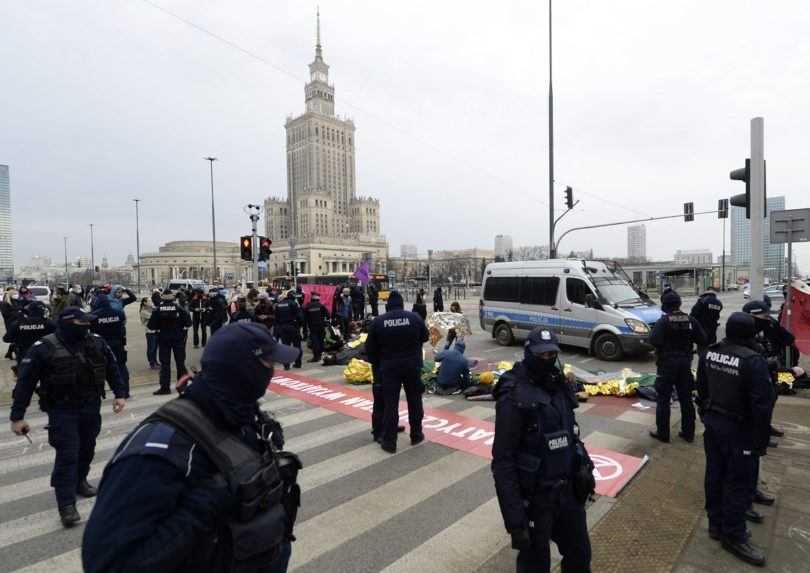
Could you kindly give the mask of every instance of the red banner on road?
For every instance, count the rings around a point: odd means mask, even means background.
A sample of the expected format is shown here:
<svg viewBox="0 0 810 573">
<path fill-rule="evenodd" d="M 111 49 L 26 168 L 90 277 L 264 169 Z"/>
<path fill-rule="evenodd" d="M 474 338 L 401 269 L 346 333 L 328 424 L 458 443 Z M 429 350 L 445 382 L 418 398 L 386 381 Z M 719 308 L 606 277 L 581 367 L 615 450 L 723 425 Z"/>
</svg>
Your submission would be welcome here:
<svg viewBox="0 0 810 573">
<path fill-rule="evenodd" d="M 295 374 L 286 374 L 272 378 L 270 391 L 293 397 L 317 406 L 357 418 L 370 421 L 373 402 L 369 393 Z M 495 427 L 493 422 L 471 418 L 440 409 L 425 408 L 423 430 L 427 440 L 485 458 L 490 460 Z M 588 447 L 588 451 L 595 465 L 596 490 L 597 494 L 615 497 L 647 461 L 648 457 L 638 458 L 599 448 Z M 400 420 L 406 425 L 408 420 L 406 402 L 400 402 Z"/>
</svg>

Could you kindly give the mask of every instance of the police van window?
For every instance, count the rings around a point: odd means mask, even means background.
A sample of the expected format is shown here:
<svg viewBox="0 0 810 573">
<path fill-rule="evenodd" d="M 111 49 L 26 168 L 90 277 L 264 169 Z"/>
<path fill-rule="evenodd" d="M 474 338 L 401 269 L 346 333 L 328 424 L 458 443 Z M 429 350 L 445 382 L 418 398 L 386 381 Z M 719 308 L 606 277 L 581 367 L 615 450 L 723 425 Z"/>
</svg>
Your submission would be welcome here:
<svg viewBox="0 0 810 573">
<path fill-rule="evenodd" d="M 566 278 L 566 294 L 569 302 L 584 305 L 585 305 L 586 294 L 592 294 L 591 290 L 585 281 L 577 278 Z"/>
<path fill-rule="evenodd" d="M 525 277 L 521 291 L 521 302 L 525 304 L 552 306 L 556 303 L 557 297 L 557 293 L 560 280 L 558 277 Z"/>
<path fill-rule="evenodd" d="M 486 280 L 485 286 L 484 299 L 486 300 L 502 302 L 520 302 L 520 279 L 517 277 L 492 277 Z"/>
</svg>

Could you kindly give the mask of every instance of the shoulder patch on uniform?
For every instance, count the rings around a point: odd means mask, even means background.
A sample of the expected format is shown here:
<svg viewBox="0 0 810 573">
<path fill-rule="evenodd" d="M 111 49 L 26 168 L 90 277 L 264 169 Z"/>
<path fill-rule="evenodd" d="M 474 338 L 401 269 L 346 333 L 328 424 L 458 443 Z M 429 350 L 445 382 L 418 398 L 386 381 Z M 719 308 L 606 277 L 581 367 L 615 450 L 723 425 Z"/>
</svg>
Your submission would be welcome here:
<svg viewBox="0 0 810 573">
<path fill-rule="evenodd" d="M 44 343 L 43 342 L 42 340 L 39 340 L 34 343 L 34 346 L 38 346 Z"/>
<path fill-rule="evenodd" d="M 194 443 L 176 430 L 173 426 L 160 422 L 144 424 L 135 429 L 126 439 L 110 463 L 114 463 L 127 457 L 140 455 L 161 457 L 185 474 L 189 465 L 190 451 L 193 447 Z"/>
</svg>

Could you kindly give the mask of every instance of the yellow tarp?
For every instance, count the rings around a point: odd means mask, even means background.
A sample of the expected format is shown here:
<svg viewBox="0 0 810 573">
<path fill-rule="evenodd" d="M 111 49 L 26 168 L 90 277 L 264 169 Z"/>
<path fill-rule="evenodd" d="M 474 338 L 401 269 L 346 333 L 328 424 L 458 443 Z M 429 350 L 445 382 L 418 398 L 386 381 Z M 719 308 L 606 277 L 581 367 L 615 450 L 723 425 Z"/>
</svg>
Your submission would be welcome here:
<svg viewBox="0 0 810 573">
<path fill-rule="evenodd" d="M 364 384 L 373 382 L 373 378 L 372 369 L 370 363 L 355 358 L 350 361 L 343 373 L 347 382 L 351 384 Z"/>
</svg>

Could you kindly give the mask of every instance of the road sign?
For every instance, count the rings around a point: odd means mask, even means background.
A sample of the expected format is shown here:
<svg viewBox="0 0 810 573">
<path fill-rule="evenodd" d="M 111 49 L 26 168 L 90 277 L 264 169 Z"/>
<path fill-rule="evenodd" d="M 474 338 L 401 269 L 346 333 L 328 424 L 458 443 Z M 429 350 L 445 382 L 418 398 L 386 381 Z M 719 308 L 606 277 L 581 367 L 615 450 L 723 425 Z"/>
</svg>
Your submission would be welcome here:
<svg viewBox="0 0 810 573">
<path fill-rule="evenodd" d="M 790 210 L 773 211 L 769 214 L 771 220 L 770 227 L 770 241 L 772 244 L 806 242 L 810 241 L 810 209 L 794 209 Z"/>
</svg>

